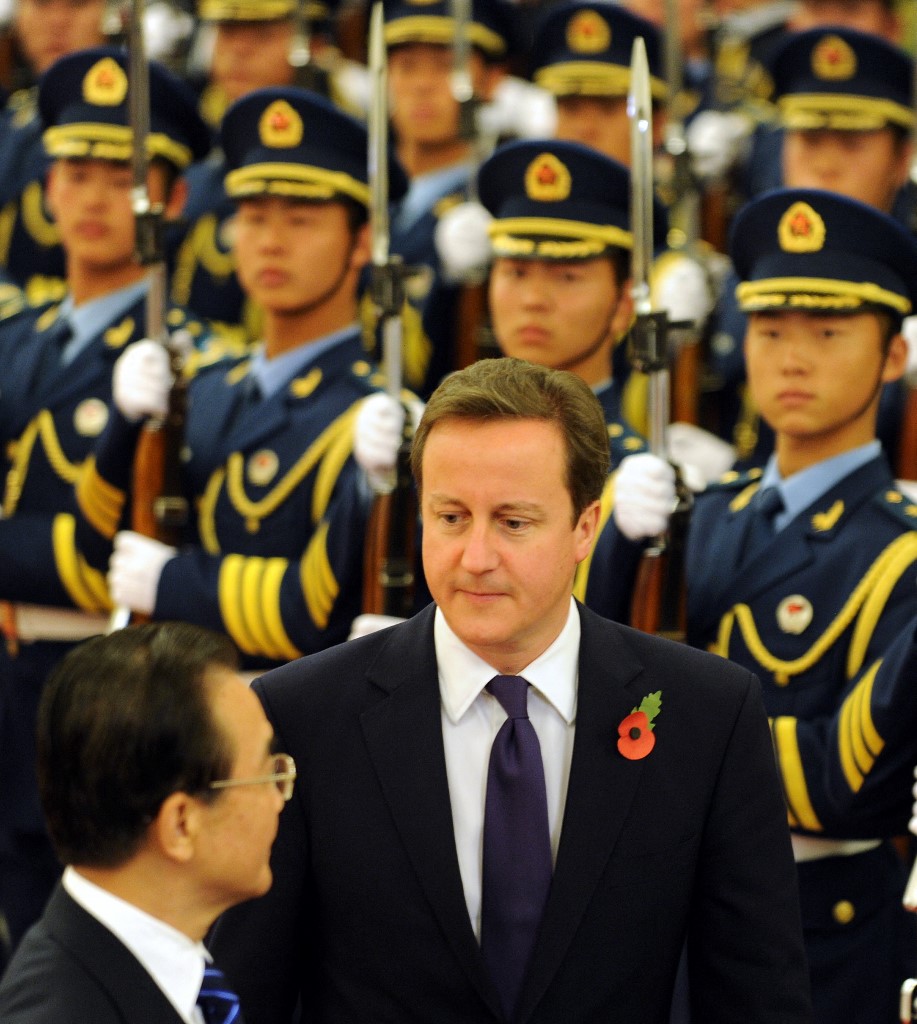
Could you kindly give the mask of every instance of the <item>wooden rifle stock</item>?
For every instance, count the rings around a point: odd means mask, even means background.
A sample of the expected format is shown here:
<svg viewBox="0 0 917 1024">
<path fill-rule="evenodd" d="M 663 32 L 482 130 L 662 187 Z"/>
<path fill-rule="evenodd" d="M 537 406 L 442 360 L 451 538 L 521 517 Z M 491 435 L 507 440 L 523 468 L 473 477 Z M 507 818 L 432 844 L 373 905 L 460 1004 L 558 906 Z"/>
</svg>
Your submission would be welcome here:
<svg viewBox="0 0 917 1024">
<path fill-rule="evenodd" d="M 681 642 L 686 640 L 686 604 L 684 560 L 687 534 L 693 500 L 690 491 L 677 475 L 676 491 L 678 496 L 678 505 L 669 522 L 669 527 L 664 537 L 655 539 L 644 552 L 638 567 L 632 598 L 630 624 L 638 630 Z"/>
<path fill-rule="evenodd" d="M 405 409 L 405 427 L 396 463 L 394 486 L 389 492 L 377 494 L 372 507 L 367 531 L 364 562 L 363 612 L 408 618 L 413 614 L 415 590 L 415 559 L 418 513 L 415 489 L 410 467 L 410 454 L 413 432 L 409 410 Z"/>
</svg>

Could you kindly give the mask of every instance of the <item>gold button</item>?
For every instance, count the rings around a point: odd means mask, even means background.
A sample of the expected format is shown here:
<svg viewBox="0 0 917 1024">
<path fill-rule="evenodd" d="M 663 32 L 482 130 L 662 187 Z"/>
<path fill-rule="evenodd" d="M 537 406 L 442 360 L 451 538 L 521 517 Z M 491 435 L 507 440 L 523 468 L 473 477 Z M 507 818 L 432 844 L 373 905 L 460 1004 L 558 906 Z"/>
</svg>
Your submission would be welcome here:
<svg viewBox="0 0 917 1024">
<path fill-rule="evenodd" d="M 847 924 L 855 917 L 855 907 L 850 901 L 842 900 L 834 905 L 832 913 L 835 920 L 841 924 Z"/>
</svg>

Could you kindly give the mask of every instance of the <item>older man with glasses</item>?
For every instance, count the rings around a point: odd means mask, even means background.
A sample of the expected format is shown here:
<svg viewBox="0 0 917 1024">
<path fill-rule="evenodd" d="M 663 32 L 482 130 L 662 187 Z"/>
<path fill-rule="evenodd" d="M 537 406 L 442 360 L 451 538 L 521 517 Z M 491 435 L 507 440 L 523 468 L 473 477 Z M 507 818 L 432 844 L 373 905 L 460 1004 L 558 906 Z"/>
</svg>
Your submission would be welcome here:
<svg viewBox="0 0 917 1024">
<path fill-rule="evenodd" d="M 103 1024 L 142 1019 L 153 1024 L 242 1024 L 238 1001 L 203 945 L 202 938 L 217 915 L 237 902 L 267 892 L 272 880 L 269 858 L 281 810 L 292 794 L 296 771 L 292 757 L 274 751 L 274 735 L 258 700 L 237 674 L 235 649 L 225 637 L 187 624 L 157 623 L 94 638 L 72 652 L 57 669 L 45 690 L 39 716 L 39 774 L 43 805 L 54 845 L 66 868 L 41 920 L 25 937 L 0 984 L 0 1018 L 7 1024 L 39 1024 L 77 1020 Z"/>
</svg>

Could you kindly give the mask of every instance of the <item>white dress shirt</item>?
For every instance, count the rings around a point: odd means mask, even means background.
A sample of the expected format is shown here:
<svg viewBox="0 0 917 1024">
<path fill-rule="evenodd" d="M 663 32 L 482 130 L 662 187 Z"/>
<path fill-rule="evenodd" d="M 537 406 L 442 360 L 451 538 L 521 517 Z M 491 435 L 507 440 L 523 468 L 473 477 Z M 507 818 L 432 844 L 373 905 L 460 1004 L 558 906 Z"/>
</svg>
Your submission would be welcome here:
<svg viewBox="0 0 917 1024">
<path fill-rule="evenodd" d="M 492 742 L 507 716 L 500 703 L 483 688 L 499 672 L 467 648 L 448 625 L 440 609 L 435 610 L 434 641 L 438 667 L 444 749 L 457 854 L 469 916 L 476 936 L 480 938 L 483 827 L 488 767 Z M 555 861 L 561 832 L 574 741 L 580 637 L 580 617 L 571 598 L 569 616 L 560 634 L 544 653 L 518 674 L 529 682 L 528 714 L 539 739 L 544 766 L 552 857 Z"/>
<path fill-rule="evenodd" d="M 210 955 L 201 942 L 196 942 L 176 929 L 89 881 L 72 867 L 66 867 L 63 877 L 63 887 L 74 900 L 121 941 L 147 971 L 186 1024 L 205 1024 L 197 1002 L 206 964 L 210 962 Z"/>
</svg>

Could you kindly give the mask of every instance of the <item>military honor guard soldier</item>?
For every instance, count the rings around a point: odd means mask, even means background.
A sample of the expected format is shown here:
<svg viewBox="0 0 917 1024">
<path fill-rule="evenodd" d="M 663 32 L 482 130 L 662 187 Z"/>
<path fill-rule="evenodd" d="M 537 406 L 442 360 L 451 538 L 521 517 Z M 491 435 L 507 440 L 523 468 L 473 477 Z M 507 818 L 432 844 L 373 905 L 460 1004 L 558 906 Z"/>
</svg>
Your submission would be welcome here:
<svg viewBox="0 0 917 1024">
<path fill-rule="evenodd" d="M 476 142 L 461 135 L 460 105 L 453 92 L 453 41 L 457 25 L 449 0 L 393 0 L 384 6 L 384 37 L 387 49 L 390 113 L 393 137 L 398 156 L 410 179 L 409 192 L 391 215 L 391 248 L 415 271 L 407 282 L 408 312 L 405 327 L 405 377 L 413 390 L 428 396 L 445 374 L 457 367 L 457 334 L 459 287 L 451 276 L 443 272 L 434 238 L 442 217 L 469 197 L 470 182 L 476 170 Z M 477 100 L 488 101 L 505 74 L 505 63 L 515 46 L 511 8 L 500 0 L 474 0 L 467 32 L 469 46 L 468 69 Z"/>
<path fill-rule="evenodd" d="M 38 914 L 59 870 L 45 838 L 34 775 L 34 725 L 36 704 L 47 673 L 75 641 L 103 630 L 109 602 L 103 575 L 92 570 L 77 550 L 73 487 L 107 419 L 113 366 L 124 347 L 145 334 L 146 270 L 135 262 L 130 130 L 128 126 L 126 56 L 120 49 L 98 48 L 63 57 L 43 77 L 38 97 L 46 151 L 52 159 L 47 194 L 67 258 L 67 297 L 59 304 L 24 308 L 0 324 L 0 434 L 3 440 L 5 485 L 0 540 L 4 644 L 0 645 L 0 904 L 15 941 Z M 151 119 L 149 188 L 152 200 L 164 202 L 167 215 L 178 215 L 183 198 L 179 172 L 208 149 L 209 135 L 186 88 L 160 66 L 150 66 Z M 166 317 L 171 328 L 200 332 L 202 327 L 175 308 Z"/>
<path fill-rule="evenodd" d="M 260 316 L 247 300 L 237 277 L 232 241 L 232 220 L 236 206 L 224 190 L 224 179 L 228 169 L 224 152 L 216 147 L 206 159 L 192 168 L 188 176 L 189 192 L 183 225 L 170 233 L 171 294 L 174 301 L 194 309 L 199 315 L 220 325 L 221 333 L 234 332 L 240 342 L 255 340 Z M 214 34 L 209 85 L 204 90 L 200 107 L 209 123 L 217 127 L 228 105 L 258 88 L 294 85 L 294 70 L 289 61 L 295 33 L 294 18 L 295 0 L 199 0 L 198 11 L 204 25 L 213 29 Z"/>
<path fill-rule="evenodd" d="M 59 299 L 65 290 L 65 256 L 57 226 L 46 204 L 44 190 L 49 160 L 41 139 L 44 128 L 38 109 L 38 79 L 60 58 L 82 49 L 105 45 L 109 6 L 106 0 L 15 0 L 12 30 L 14 56 L 20 59 L 13 91 L 2 113 L 5 121 L 0 138 L 0 263 L 12 282 L 27 289 L 31 302 Z"/>
<path fill-rule="evenodd" d="M 880 755 L 898 729 L 895 715 L 883 715 L 885 659 L 894 640 L 917 617 L 917 506 L 898 489 L 874 432 L 882 385 L 902 376 L 907 356 L 900 322 L 917 300 L 917 243 L 898 223 L 867 205 L 821 190 L 784 190 L 749 203 L 736 220 L 730 253 L 740 278 L 737 299 L 749 318 L 744 350 L 752 394 L 775 435 L 775 451 L 764 469 L 729 476 L 697 497 L 689 535 L 686 564 L 688 640 L 756 671 L 762 682 L 796 855 L 808 958 L 818 1024 L 847 1020 L 877 1024 L 895 1019 L 898 987 L 915 967 L 915 924 L 901 908 L 905 869 L 888 839 L 904 830 L 909 810 L 907 777 L 913 763 L 912 735 L 904 780 L 888 782 Z M 650 455 L 637 455 L 619 469 L 614 520 L 632 540 L 652 536 L 665 529 L 673 495 L 670 466 Z"/>
<path fill-rule="evenodd" d="M 160 348 L 147 340 L 126 353 L 115 369 L 114 412 L 79 497 L 86 519 L 98 532 L 105 555 L 115 543 L 108 580 L 116 603 L 157 618 L 188 621 L 230 634 L 252 669 L 271 666 L 343 640 L 361 604 L 363 550 L 371 490 L 352 456 L 356 415 L 363 399 L 381 389 L 380 377 L 366 358 L 358 318 L 358 280 L 370 257 L 366 128 L 312 93 L 289 87 L 255 91 L 233 105 L 224 119 L 220 139 L 229 167 L 225 189 L 237 204 L 235 243 L 241 284 L 265 311 L 264 341 L 249 357 L 211 359 L 204 353 L 190 383 L 183 485 L 194 515 L 179 549 L 119 528 L 128 502 L 131 458 L 141 419 L 163 410 L 170 378 Z M 405 190 L 406 178 L 393 159 L 389 171 L 393 198 Z"/>
<path fill-rule="evenodd" d="M 913 60 L 910 54 L 879 37 L 847 28 L 831 26 L 790 34 L 774 52 L 769 63 L 780 127 L 767 135 L 769 150 L 760 152 L 756 165 L 771 167 L 763 187 L 824 188 L 869 204 L 909 226 L 913 201 L 906 190 L 912 154 L 911 135 L 914 123 L 912 103 Z M 742 345 L 747 321 L 735 298 L 736 277 L 733 273 L 722 291 L 711 332 L 711 368 L 721 385 L 721 433 L 735 442 L 740 460 L 744 466 L 764 464 L 774 441 L 769 427 L 762 423 L 747 393 Z M 879 434 L 891 459 L 895 457 L 904 391 L 897 382 L 886 390 L 880 410 Z"/>
</svg>

